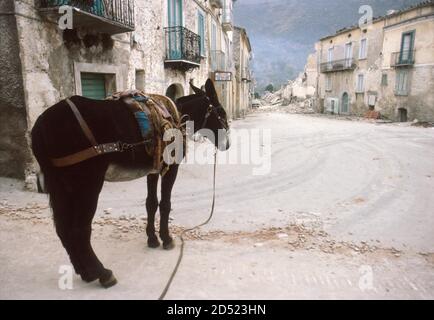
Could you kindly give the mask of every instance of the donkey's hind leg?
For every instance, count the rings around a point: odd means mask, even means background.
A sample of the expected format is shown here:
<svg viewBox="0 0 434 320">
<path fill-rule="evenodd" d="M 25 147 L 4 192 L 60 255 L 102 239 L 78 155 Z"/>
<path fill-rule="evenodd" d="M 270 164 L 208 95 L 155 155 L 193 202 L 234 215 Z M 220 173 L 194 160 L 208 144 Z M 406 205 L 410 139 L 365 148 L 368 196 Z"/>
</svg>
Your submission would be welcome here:
<svg viewBox="0 0 434 320">
<path fill-rule="evenodd" d="M 157 190 L 159 178 L 159 174 L 152 174 L 147 177 L 147 187 L 148 193 L 146 201 L 147 217 L 147 226 L 146 231 L 148 238 L 148 247 L 153 248 L 157 248 L 161 245 L 155 233 L 155 216 L 158 209 L 158 199 Z"/>
<path fill-rule="evenodd" d="M 172 165 L 168 171 L 162 179 L 161 193 L 160 212 L 160 236 L 163 241 L 163 248 L 167 250 L 172 250 L 175 246 L 174 241 L 170 235 L 169 228 L 169 217 L 171 210 L 171 198 L 173 187 L 177 177 L 179 165 Z"/>
<path fill-rule="evenodd" d="M 75 219 L 72 224 L 73 226 L 71 231 L 74 241 L 75 248 L 81 269 L 80 275 L 84 281 L 91 282 L 98 279 L 103 287 L 107 288 L 115 285 L 117 281 L 111 270 L 105 269 L 93 250 L 91 243 L 92 223 L 97 207 L 99 194 L 102 188 L 104 181 L 104 175 L 95 174 L 91 179 L 87 180 L 85 184 L 81 184 L 79 189 L 75 194 L 73 206 Z"/>
<path fill-rule="evenodd" d="M 91 246 L 91 241 L 92 221 L 96 210 L 98 199 L 104 180 L 105 166 L 100 164 L 95 166 L 87 164 L 73 169 L 64 169 L 63 172 L 58 172 L 56 179 L 51 179 L 50 198 L 57 233 L 70 258 L 75 270 L 82 278 L 85 282 L 91 282 L 99 279 L 101 283 L 104 287 L 110 287 L 117 283 L 112 272 L 106 269 L 98 259 Z"/>
<path fill-rule="evenodd" d="M 73 216 L 72 203 L 70 197 L 64 192 L 59 189 L 54 193 L 50 194 L 50 201 L 53 212 L 54 221 L 57 234 L 63 246 L 67 252 L 69 256 L 71 262 L 77 274 L 81 275 L 83 268 L 76 252 L 74 242 L 72 230 L 73 220 Z"/>
</svg>

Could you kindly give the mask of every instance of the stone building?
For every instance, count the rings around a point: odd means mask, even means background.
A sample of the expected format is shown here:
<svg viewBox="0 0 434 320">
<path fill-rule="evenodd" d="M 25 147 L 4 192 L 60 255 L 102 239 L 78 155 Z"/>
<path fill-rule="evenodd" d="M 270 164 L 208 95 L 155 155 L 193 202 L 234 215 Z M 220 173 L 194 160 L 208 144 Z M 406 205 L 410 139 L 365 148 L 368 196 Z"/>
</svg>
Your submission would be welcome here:
<svg viewBox="0 0 434 320">
<path fill-rule="evenodd" d="M 48 107 L 65 98 L 77 94 L 101 100 L 112 92 L 135 88 L 148 92 L 166 95 L 174 99 L 191 93 L 189 83 L 201 86 L 210 77 L 216 80 L 223 105 L 231 115 L 234 103 L 234 87 L 232 79 L 232 0 L 27 0 L 1 0 L 0 5 L 0 67 L 3 72 L 0 81 L 0 175 L 19 178 L 31 178 L 36 169 L 30 149 L 29 133 L 38 116 Z M 217 81 L 215 71 L 225 71 L 232 81 Z M 72 19 L 63 19 L 71 14 Z M 64 31 L 60 26 L 67 27 Z"/>
<path fill-rule="evenodd" d="M 317 59 L 316 54 L 312 54 L 308 56 L 307 63 L 303 72 L 294 80 L 290 80 L 281 90 L 281 96 L 285 104 L 294 102 L 314 98 L 316 93 L 317 80 L 318 76 L 317 67 Z"/>
<path fill-rule="evenodd" d="M 343 114 L 366 115 L 369 110 L 378 112 L 382 115 L 394 121 L 411 121 L 417 119 L 423 121 L 434 121 L 434 2 L 431 0 L 401 11 L 391 11 L 385 16 L 374 19 L 370 25 L 356 26 L 340 30 L 335 34 L 321 39 L 316 45 L 319 74 L 317 88 L 317 93 L 322 111 Z"/>
<path fill-rule="evenodd" d="M 233 32 L 233 0 L 219 0 L 217 1 L 211 1 L 211 4 L 221 9 L 218 15 L 212 18 L 209 24 L 209 28 L 210 40 L 209 44 L 210 50 L 210 77 L 215 81 L 215 85 L 217 92 L 221 98 L 221 102 L 226 109 L 230 118 L 233 116 L 235 108 L 234 94 L 235 84 L 233 76 L 234 72 Z"/>
<path fill-rule="evenodd" d="M 254 92 L 253 88 L 251 64 L 252 56 L 252 50 L 250 41 L 247 32 L 244 28 L 236 27 L 234 29 L 234 50 L 235 72 L 235 81 L 236 85 L 235 92 L 235 104 L 236 108 L 234 111 L 233 116 L 236 118 L 244 117 L 250 109 Z"/>
</svg>

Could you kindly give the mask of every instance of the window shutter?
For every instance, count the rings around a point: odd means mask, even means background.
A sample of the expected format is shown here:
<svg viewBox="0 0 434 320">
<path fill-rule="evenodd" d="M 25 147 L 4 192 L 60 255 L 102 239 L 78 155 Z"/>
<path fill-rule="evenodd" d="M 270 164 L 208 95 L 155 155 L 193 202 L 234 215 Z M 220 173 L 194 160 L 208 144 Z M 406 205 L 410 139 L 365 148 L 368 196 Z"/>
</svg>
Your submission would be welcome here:
<svg viewBox="0 0 434 320">
<path fill-rule="evenodd" d="M 106 98 L 107 94 L 105 84 L 105 74 L 89 73 L 81 73 L 82 91 L 82 95 L 88 98 L 98 100 L 102 100 Z"/>
</svg>

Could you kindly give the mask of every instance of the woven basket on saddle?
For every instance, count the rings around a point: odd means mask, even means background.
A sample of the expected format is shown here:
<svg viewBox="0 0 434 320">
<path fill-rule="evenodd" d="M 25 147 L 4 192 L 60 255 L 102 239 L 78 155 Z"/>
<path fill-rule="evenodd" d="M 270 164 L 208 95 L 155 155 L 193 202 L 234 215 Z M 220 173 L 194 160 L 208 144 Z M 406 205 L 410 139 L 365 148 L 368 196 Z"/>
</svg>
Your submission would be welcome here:
<svg viewBox="0 0 434 320">
<path fill-rule="evenodd" d="M 172 100 L 165 96 L 153 94 L 146 94 L 138 90 L 130 90 L 122 92 L 118 92 L 107 98 L 107 100 L 123 100 L 134 115 L 136 119 L 142 135 L 145 140 L 149 139 L 153 142 L 146 146 L 147 153 L 154 159 L 154 169 L 164 176 L 170 166 L 163 161 L 163 153 L 167 145 L 172 142 L 163 141 L 164 133 L 170 129 L 178 129 L 183 132 L 184 140 L 184 151 L 185 149 L 185 132 L 181 125 L 181 119 L 175 104 Z"/>
</svg>

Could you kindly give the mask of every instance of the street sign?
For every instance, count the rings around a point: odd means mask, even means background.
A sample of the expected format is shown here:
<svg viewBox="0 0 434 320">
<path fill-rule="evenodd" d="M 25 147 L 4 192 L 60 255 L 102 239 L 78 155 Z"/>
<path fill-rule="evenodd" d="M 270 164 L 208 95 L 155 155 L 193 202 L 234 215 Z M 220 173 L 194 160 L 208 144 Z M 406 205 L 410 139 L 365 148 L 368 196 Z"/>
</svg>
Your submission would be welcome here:
<svg viewBox="0 0 434 320">
<path fill-rule="evenodd" d="M 232 73 L 230 72 L 215 72 L 214 76 L 214 80 L 217 81 L 223 81 L 227 82 L 232 81 Z"/>
</svg>

